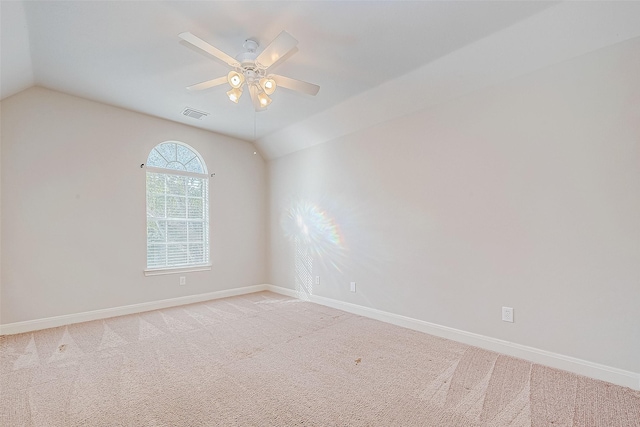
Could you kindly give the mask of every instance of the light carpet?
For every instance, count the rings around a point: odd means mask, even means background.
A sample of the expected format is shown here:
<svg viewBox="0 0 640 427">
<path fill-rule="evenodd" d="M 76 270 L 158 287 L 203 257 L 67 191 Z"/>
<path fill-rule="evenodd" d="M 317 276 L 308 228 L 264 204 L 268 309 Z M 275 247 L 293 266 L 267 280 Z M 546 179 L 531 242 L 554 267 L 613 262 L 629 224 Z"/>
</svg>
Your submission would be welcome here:
<svg viewBox="0 0 640 427">
<path fill-rule="evenodd" d="M 247 295 L 10 336 L 0 337 L 0 425 L 5 426 L 366 426 L 566 426 L 640 427 L 640 392 L 606 383 L 329 308 L 267 292 Z"/>
</svg>

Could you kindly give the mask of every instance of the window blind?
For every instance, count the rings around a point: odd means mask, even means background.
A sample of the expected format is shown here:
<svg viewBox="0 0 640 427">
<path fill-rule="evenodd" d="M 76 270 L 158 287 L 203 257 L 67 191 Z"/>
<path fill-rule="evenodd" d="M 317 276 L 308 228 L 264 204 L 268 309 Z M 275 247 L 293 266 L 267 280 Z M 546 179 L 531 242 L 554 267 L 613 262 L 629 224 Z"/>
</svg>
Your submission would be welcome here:
<svg viewBox="0 0 640 427">
<path fill-rule="evenodd" d="M 209 263 L 208 220 L 208 179 L 206 175 L 194 176 L 203 172 L 202 162 L 197 155 L 178 143 L 166 143 L 154 148 L 149 157 L 153 170 L 147 171 L 146 194 L 147 216 L 147 269 L 173 268 L 203 265 Z M 180 171 L 190 172 L 189 175 L 181 175 Z M 158 167 L 167 169 L 166 172 L 157 170 Z M 189 164 L 198 166 L 186 169 Z"/>
</svg>

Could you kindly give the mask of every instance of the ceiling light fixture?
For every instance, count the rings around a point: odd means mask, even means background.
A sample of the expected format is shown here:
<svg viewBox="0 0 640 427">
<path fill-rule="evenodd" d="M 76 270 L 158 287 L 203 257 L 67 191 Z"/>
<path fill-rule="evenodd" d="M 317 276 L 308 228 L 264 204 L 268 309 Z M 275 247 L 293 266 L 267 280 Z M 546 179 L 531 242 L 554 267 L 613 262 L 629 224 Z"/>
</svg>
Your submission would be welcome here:
<svg viewBox="0 0 640 427">
<path fill-rule="evenodd" d="M 244 75 L 236 71 L 230 71 L 228 74 L 227 78 L 228 82 L 231 86 L 233 88 L 237 89 L 241 87 L 245 81 L 245 79 Z"/>
<path fill-rule="evenodd" d="M 260 85 L 264 91 L 267 95 L 270 95 L 274 93 L 276 89 L 276 84 L 275 80 L 269 77 L 265 77 L 261 79 L 260 80 Z"/>
<path fill-rule="evenodd" d="M 234 58 L 218 49 L 196 36 L 187 32 L 179 34 L 179 38 L 204 51 L 227 64 L 232 69 L 227 75 L 187 87 L 190 90 L 202 90 L 227 83 L 232 87 L 226 94 L 232 102 L 238 103 L 245 85 L 248 89 L 255 111 L 264 111 L 272 101 L 270 97 L 275 91 L 279 87 L 315 96 L 319 90 L 320 86 L 283 76 L 269 73 L 270 68 L 297 51 L 297 40 L 284 30 L 274 40 L 266 46 L 260 54 L 257 53 L 258 41 L 247 39 L 243 45 L 246 50 Z"/>
<path fill-rule="evenodd" d="M 227 94 L 230 100 L 235 103 L 239 103 L 238 102 L 242 94 L 242 90 L 239 88 L 232 88 L 231 90 L 227 92 Z"/>
<path fill-rule="evenodd" d="M 260 103 L 261 107 L 267 107 L 272 101 L 270 97 L 263 91 L 262 91 L 258 93 L 258 99 Z"/>
</svg>

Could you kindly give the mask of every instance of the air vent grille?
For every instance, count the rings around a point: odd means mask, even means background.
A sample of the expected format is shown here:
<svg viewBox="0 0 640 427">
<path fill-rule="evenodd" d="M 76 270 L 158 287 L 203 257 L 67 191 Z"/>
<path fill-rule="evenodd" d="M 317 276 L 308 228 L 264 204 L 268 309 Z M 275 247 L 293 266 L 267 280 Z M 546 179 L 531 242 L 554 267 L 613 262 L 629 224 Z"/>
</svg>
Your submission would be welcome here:
<svg viewBox="0 0 640 427">
<path fill-rule="evenodd" d="M 209 113 L 201 111 L 196 110 L 191 108 L 185 108 L 182 112 L 183 115 L 189 117 L 200 120 L 204 117 L 209 115 Z"/>
</svg>

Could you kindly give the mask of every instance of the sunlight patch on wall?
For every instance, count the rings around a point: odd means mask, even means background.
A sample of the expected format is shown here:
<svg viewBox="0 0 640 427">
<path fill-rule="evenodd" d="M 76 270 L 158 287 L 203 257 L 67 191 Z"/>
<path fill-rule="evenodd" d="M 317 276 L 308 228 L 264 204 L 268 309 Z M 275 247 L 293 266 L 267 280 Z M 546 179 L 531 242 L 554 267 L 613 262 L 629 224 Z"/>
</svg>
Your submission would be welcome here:
<svg viewBox="0 0 640 427">
<path fill-rule="evenodd" d="M 323 208 L 308 200 L 299 200 L 292 203 L 283 213 L 281 225 L 285 235 L 292 245 L 294 257 L 295 285 L 298 293 L 302 299 L 313 294 L 314 261 L 323 266 L 341 273 L 341 265 L 346 249 L 345 240 L 339 226 L 332 216 Z"/>
</svg>

